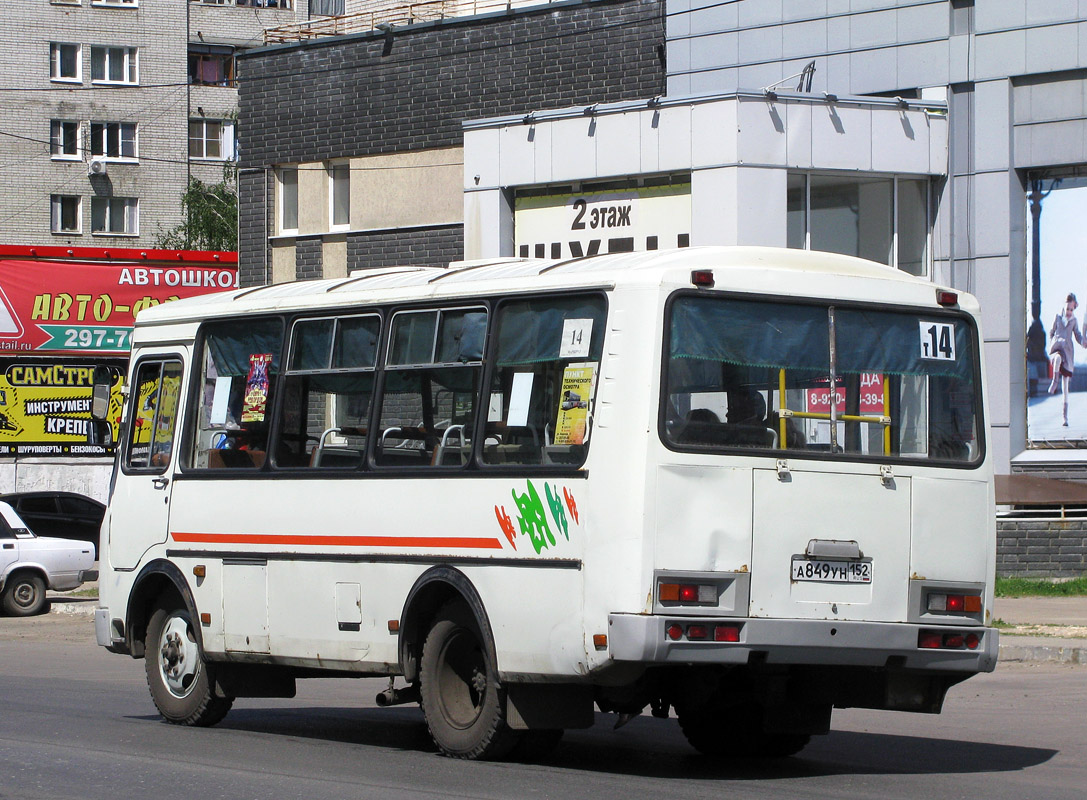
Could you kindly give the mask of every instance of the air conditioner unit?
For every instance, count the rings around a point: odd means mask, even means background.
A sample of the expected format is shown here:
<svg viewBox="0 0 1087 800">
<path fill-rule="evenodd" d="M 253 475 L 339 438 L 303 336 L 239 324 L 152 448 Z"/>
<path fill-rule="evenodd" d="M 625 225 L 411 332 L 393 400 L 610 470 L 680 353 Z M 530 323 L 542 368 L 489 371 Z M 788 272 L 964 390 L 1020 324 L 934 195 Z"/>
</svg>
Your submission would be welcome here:
<svg viewBox="0 0 1087 800">
<path fill-rule="evenodd" d="M 89 160 L 87 167 L 87 174 L 90 176 L 105 175 L 107 172 L 107 162 L 102 157 L 96 157 Z"/>
</svg>

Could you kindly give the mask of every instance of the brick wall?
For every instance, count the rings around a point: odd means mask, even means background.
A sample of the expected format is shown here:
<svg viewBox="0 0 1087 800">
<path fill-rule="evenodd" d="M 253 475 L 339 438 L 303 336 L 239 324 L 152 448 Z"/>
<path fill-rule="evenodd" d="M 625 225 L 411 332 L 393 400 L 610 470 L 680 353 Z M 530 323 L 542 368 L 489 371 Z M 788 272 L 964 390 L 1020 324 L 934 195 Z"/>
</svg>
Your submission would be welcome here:
<svg viewBox="0 0 1087 800">
<path fill-rule="evenodd" d="M 239 58 L 240 151 L 244 168 L 462 145 L 462 120 L 527 112 L 531 110 L 653 97 L 664 90 L 662 1 L 658 0 L 598 0 L 561 3 L 494 16 L 401 27 L 390 37 L 374 33 L 262 49 Z M 462 256 L 463 248 L 447 252 L 454 235 L 447 226 L 427 226 L 404 233 L 391 232 L 348 237 L 348 269 L 379 263 L 438 263 Z M 243 286 L 264 273 L 267 227 L 246 208 L 263 201 L 259 183 L 245 179 L 240 183 L 241 229 L 239 259 Z M 358 262 L 362 256 L 378 255 L 380 262 Z"/>
<path fill-rule="evenodd" d="M 347 239 L 347 257 L 349 265 L 362 264 L 373 267 L 381 267 L 397 265 L 438 266 L 447 264 L 462 257 L 463 249 L 463 225 L 435 226 L 419 229 L 404 229 L 350 234 Z"/>
<path fill-rule="evenodd" d="M 997 521 L 997 575 L 1012 577 L 1076 577 L 1087 573 L 1087 518 L 1058 518 L 1000 517 Z"/>
<path fill-rule="evenodd" d="M 299 238 L 296 243 L 295 253 L 296 257 L 296 272 L 295 276 L 297 280 L 308 280 L 322 277 L 322 240 L 319 236 L 312 238 Z"/>
</svg>

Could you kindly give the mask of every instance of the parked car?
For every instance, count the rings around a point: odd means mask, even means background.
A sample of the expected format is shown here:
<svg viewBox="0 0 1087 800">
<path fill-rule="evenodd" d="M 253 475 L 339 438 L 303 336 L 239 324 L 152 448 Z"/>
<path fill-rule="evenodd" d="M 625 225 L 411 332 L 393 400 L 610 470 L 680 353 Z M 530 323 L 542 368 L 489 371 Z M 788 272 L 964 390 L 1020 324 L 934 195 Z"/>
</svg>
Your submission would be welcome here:
<svg viewBox="0 0 1087 800">
<path fill-rule="evenodd" d="M 0 500 L 7 503 L 14 508 L 20 517 L 34 533 L 40 536 L 79 540 L 93 543 L 96 555 L 99 541 L 99 533 L 105 510 L 104 504 L 78 493 L 59 491 L 31 491 L 0 495 Z"/>
<path fill-rule="evenodd" d="M 98 571 L 93 569 L 95 558 L 93 546 L 68 539 L 36 536 L 7 502 L 0 502 L 0 607 L 11 616 L 27 616 L 40 613 L 46 605 L 46 590 L 63 591 L 74 589 L 86 581 L 98 579 Z"/>
</svg>

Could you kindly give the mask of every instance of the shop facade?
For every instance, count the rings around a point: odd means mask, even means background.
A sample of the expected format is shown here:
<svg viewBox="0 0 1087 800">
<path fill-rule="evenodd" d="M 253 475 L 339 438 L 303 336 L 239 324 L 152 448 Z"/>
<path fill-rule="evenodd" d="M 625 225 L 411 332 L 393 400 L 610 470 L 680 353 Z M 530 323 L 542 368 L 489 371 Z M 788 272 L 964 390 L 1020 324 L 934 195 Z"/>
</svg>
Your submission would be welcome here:
<svg viewBox="0 0 1087 800">
<path fill-rule="evenodd" d="M 106 367 L 115 380 L 109 410 L 116 439 L 135 314 L 142 309 L 181 298 L 231 289 L 237 286 L 236 253 L 85 248 L 0 246 L 0 492 L 47 490 L 75 491 L 104 501 L 107 495 L 115 448 L 88 442 L 91 390 L 95 368 Z"/>
</svg>

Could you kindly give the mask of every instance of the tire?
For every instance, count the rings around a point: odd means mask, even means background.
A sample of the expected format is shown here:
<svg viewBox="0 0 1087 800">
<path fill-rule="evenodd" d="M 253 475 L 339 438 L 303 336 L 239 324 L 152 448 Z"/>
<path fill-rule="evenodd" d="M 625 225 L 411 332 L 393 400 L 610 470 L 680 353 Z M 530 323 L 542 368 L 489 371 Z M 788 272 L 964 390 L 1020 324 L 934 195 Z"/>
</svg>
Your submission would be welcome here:
<svg viewBox="0 0 1087 800">
<path fill-rule="evenodd" d="M 38 574 L 29 572 L 20 572 L 9 577 L 3 594 L 2 603 L 3 609 L 8 615 L 20 617 L 37 615 L 41 613 L 46 605 L 46 586 L 44 581 Z"/>
<path fill-rule="evenodd" d="M 159 605 L 148 622 L 144 662 L 149 689 L 156 707 L 166 721 L 175 724 L 190 726 L 211 726 L 220 721 L 231 708 L 234 698 L 222 698 L 215 695 L 208 665 L 204 660 L 193 631 L 192 621 L 187 609 L 169 605 Z"/>
<path fill-rule="evenodd" d="M 810 740 L 810 734 L 768 733 L 763 730 L 763 710 L 760 705 L 748 704 L 722 709 L 711 703 L 707 705 L 676 708 L 681 729 L 690 744 L 704 755 L 718 757 L 781 758 L 791 756 L 803 749 Z"/>
<path fill-rule="evenodd" d="M 439 611 L 425 640 L 420 668 L 421 695 L 420 700 L 431 737 L 442 753 L 451 757 L 466 759 L 497 759 L 509 754 L 518 743 L 520 735 L 509 728 L 505 720 L 505 693 L 498 681 L 494 659 L 480 632 L 474 617 L 463 603 L 450 603 Z"/>
</svg>

